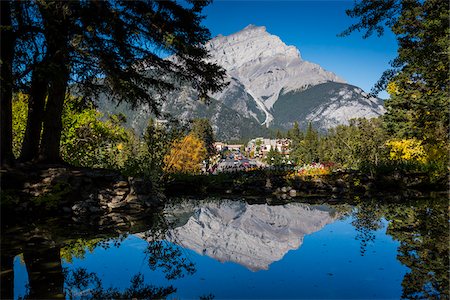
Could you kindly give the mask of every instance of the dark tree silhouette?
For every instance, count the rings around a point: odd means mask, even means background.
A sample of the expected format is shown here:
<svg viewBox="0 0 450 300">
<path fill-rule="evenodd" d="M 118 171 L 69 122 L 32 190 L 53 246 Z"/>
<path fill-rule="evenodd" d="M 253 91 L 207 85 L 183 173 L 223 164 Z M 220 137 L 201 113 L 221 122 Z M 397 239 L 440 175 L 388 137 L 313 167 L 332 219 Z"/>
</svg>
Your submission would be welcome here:
<svg viewBox="0 0 450 300">
<path fill-rule="evenodd" d="M 1 93 L 0 138 L 0 163 L 3 164 L 9 163 L 13 160 L 12 143 L 12 81 L 13 83 L 12 64 L 16 37 L 12 29 L 12 22 L 11 13 L 12 15 L 11 1 L 1 1 L 0 4 L 1 16 L 0 20 L 1 24 L 1 28 L 4 28 L 1 33 L 1 42 L 0 61 L 1 70 L 0 74 L 1 78 Z"/>
<path fill-rule="evenodd" d="M 59 145 L 61 133 L 61 114 L 68 87 L 74 88 L 76 93 L 88 97 L 96 96 L 100 93 L 107 93 L 119 101 L 127 101 L 134 107 L 142 103 L 147 103 L 154 114 L 159 115 L 159 107 L 167 92 L 187 83 L 198 91 L 199 98 L 206 101 L 208 92 L 214 92 L 222 89 L 225 71 L 215 64 L 207 62 L 208 54 L 203 45 L 210 37 L 209 31 L 200 24 L 202 18 L 201 11 L 210 1 L 188 1 L 188 5 L 182 5 L 172 1 L 111 1 L 30 1 L 17 7 L 16 12 L 25 12 L 32 17 L 22 18 L 11 10 L 9 15 L 13 25 L 13 32 L 23 32 L 17 36 L 20 45 L 36 44 L 39 46 L 21 51 L 15 47 L 15 57 L 6 57 L 4 65 L 11 65 L 16 61 L 17 70 L 31 70 L 27 72 L 16 72 L 15 84 L 16 88 L 26 87 L 30 93 L 30 101 L 27 128 L 22 149 L 22 159 L 29 160 L 38 158 L 37 145 L 40 145 L 39 150 L 40 159 L 52 162 L 59 161 Z M 35 57 L 31 64 L 27 66 L 26 60 L 20 59 L 23 53 Z M 6 135 L 11 131 L 4 126 Z M 41 124 L 43 124 L 42 137 L 39 136 L 41 132 Z M 171 55 L 167 60 L 161 57 Z"/>
</svg>

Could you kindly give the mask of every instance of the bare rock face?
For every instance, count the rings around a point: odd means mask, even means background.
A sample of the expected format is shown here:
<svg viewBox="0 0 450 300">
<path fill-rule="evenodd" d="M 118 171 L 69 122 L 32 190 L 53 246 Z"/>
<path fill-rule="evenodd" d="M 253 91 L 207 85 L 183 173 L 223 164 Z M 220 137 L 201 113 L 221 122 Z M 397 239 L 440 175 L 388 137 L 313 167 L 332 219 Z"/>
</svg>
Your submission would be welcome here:
<svg viewBox="0 0 450 300">
<path fill-rule="evenodd" d="M 252 205 L 242 202 L 227 201 L 219 203 L 214 202 L 193 206 L 185 205 L 166 209 L 166 214 L 178 217 L 182 223 L 167 233 L 167 240 L 193 250 L 200 254 L 209 256 L 222 262 L 232 262 L 240 264 L 253 271 L 264 270 L 268 269 L 270 264 L 281 259 L 290 250 L 298 249 L 302 245 L 304 236 L 320 230 L 326 225 L 333 222 L 337 217 L 331 208 L 324 206 L 316 206 L 294 203 L 281 206 L 257 205 Z M 189 211 L 191 216 L 186 217 Z"/>
<path fill-rule="evenodd" d="M 295 47 L 286 45 L 280 38 L 267 32 L 264 26 L 250 25 L 237 33 L 227 36 L 219 36 L 211 40 L 207 45 L 207 49 L 211 52 L 212 60 L 225 68 L 231 76 L 243 83 L 249 93 L 266 108 L 270 109 L 276 101 L 281 90 L 289 91 L 303 89 L 309 86 L 330 81 L 345 82 L 341 78 L 316 64 L 302 60 L 299 50 Z"/>
</svg>

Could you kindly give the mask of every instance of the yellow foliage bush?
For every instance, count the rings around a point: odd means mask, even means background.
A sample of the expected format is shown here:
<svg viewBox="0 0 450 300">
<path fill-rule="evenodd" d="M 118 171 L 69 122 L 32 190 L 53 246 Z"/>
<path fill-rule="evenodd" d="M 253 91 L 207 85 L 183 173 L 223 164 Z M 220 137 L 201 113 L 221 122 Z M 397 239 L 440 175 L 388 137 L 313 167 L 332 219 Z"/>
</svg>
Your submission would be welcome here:
<svg viewBox="0 0 450 300">
<path fill-rule="evenodd" d="M 205 146 L 203 142 L 199 139 L 191 134 L 190 134 L 181 139 L 182 140 L 177 140 L 173 143 L 169 154 L 164 157 L 164 171 L 168 173 L 188 173 L 192 174 L 199 173 L 201 169 L 201 165 L 202 161 L 206 159 L 207 155 L 207 151 Z"/>
<path fill-rule="evenodd" d="M 21 147 L 23 140 L 26 128 L 27 117 L 28 111 L 28 95 L 21 93 L 14 95 L 12 103 L 12 110 L 13 112 L 12 117 L 13 139 L 13 152 L 16 157 L 20 156 Z"/>
<path fill-rule="evenodd" d="M 403 139 L 399 140 L 391 140 L 385 143 L 390 149 L 390 159 L 400 161 L 416 161 L 424 164 L 427 160 L 427 155 L 425 150 L 422 144 L 422 141 L 415 139 Z"/>
</svg>

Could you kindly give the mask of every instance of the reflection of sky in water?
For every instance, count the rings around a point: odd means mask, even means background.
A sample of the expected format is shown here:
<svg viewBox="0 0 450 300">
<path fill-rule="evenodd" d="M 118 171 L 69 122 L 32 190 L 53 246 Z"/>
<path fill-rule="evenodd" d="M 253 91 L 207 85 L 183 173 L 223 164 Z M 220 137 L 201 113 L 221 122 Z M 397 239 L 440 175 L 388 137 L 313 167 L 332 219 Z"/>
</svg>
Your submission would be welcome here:
<svg viewBox="0 0 450 300">
<path fill-rule="evenodd" d="M 272 263 L 267 270 L 253 272 L 240 265 L 228 262 L 222 263 L 206 256 L 201 256 L 191 250 L 183 249 L 183 254 L 195 263 L 197 272 L 193 275 L 170 281 L 166 280 L 161 272 L 149 270 L 144 252 L 147 243 L 135 236 L 128 237 L 119 248 L 112 247 L 108 249 L 98 248 L 92 253 L 87 253 L 84 260 L 74 259 L 73 264 L 66 264 L 62 266 L 72 268 L 85 267 L 90 272 L 96 272 L 102 280 L 105 289 L 112 286 L 121 289 L 129 286 L 129 279 L 138 272 L 142 272 L 146 283 L 161 287 L 171 285 L 177 288 L 177 293 L 171 298 L 193 298 L 197 299 L 201 296 L 211 294 L 217 299 L 226 298 L 399 298 L 401 294 L 401 282 L 407 270 L 396 258 L 398 243 L 386 234 L 386 221 L 383 228 L 375 232 L 375 243 L 369 243 L 364 257 L 360 253 L 360 241 L 354 238 L 357 233 L 351 223 L 351 217 L 328 225 L 321 230 L 306 236 L 300 248 L 294 251 L 290 251 L 279 261 Z M 21 296 L 25 293 L 26 273 L 25 267 L 16 256 L 15 263 L 15 297 Z"/>
</svg>

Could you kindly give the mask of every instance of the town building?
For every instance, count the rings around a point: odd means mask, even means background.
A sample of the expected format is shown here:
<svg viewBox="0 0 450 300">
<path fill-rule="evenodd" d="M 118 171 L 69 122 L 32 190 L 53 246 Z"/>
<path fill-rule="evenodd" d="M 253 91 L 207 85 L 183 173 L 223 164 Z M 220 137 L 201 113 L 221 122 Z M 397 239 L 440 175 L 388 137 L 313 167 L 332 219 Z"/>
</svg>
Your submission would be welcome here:
<svg viewBox="0 0 450 300">
<path fill-rule="evenodd" d="M 246 152 L 251 153 L 256 157 L 265 158 L 270 150 L 275 149 L 280 153 L 288 157 L 290 152 L 290 148 L 291 140 L 289 139 L 269 139 L 261 137 L 250 140 L 247 145 Z"/>
</svg>

